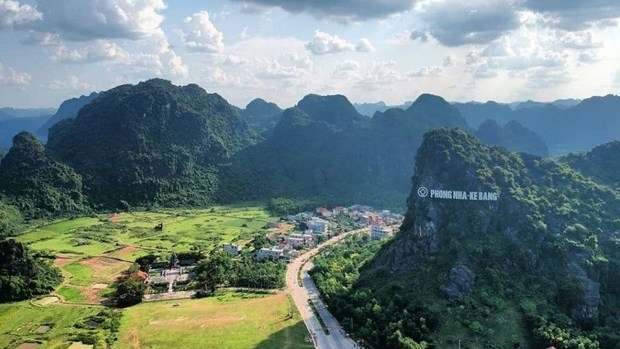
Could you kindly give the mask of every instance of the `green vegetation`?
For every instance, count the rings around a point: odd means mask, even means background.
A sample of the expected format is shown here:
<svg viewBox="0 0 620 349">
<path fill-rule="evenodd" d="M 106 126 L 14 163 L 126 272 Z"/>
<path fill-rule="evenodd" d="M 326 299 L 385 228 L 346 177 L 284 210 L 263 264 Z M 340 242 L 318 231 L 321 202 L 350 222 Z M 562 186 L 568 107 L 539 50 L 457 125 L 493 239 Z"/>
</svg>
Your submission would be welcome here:
<svg viewBox="0 0 620 349">
<path fill-rule="evenodd" d="M 218 286 L 225 286 L 255 288 L 266 289 L 275 289 L 284 287 L 285 283 L 286 263 L 281 261 L 277 262 L 268 260 L 260 261 L 255 260 L 253 256 L 246 254 L 234 259 L 230 254 L 219 251 L 212 254 L 207 258 L 199 262 L 196 269 L 199 283 L 203 285 L 207 294 L 215 292 Z"/>
<path fill-rule="evenodd" d="M 45 150 L 43 146 L 35 136 L 26 132 L 21 132 L 14 137 L 13 146 L 0 163 L 0 193 L 4 194 L 10 202 L 19 208 L 24 216 L 33 218 L 65 216 L 86 212 L 85 200 L 82 194 L 82 179 L 71 168 L 54 160 Z"/>
<path fill-rule="evenodd" d="M 40 349 L 65 348 L 75 341 L 81 341 L 87 344 L 94 344 L 98 348 L 106 348 L 114 343 L 120 325 L 121 311 L 96 307 L 50 306 L 41 307 L 25 302 L 0 304 L 0 316 L 4 319 L 0 323 L 0 348 L 14 348 L 23 343 L 41 343 Z"/>
<path fill-rule="evenodd" d="M 144 303 L 125 309 L 118 342 L 115 349 L 134 348 L 135 343 L 139 343 L 141 347 L 162 348 L 180 347 L 193 348 L 250 348 L 273 349 L 287 348 L 291 349 L 304 348 L 313 348 L 312 344 L 306 341 L 308 333 L 296 310 L 292 309 L 288 298 L 282 294 L 218 292 L 212 297 L 195 300 L 187 300 Z"/>
<path fill-rule="evenodd" d="M 15 301 L 27 299 L 31 298 L 36 295 L 46 294 L 61 282 L 62 278 L 59 270 L 51 265 L 49 260 L 31 252 L 24 244 L 14 240 L 9 239 L 0 241 L 0 302 Z"/>
<path fill-rule="evenodd" d="M 241 118 L 237 109 L 215 94 L 208 94 L 196 85 L 177 87 L 165 80 L 155 79 L 133 85 L 123 85 L 102 93 L 97 98 L 80 110 L 76 118 L 61 121 L 50 129 L 47 148 L 54 156 L 70 165 L 84 178 L 85 192 L 93 206 L 98 207 L 126 209 L 130 206 L 163 204 L 167 206 L 204 206 L 218 199 L 215 195 L 219 183 L 216 166 L 238 151 L 256 142 L 257 136 Z"/>
<path fill-rule="evenodd" d="M 548 159 L 507 152 L 499 148 L 486 146 L 464 131 L 442 129 L 427 133 L 418 151 L 412 192 L 408 200 L 409 208 L 399 234 L 381 249 L 375 258 L 364 266 L 350 289 L 339 289 L 342 282 L 322 283 L 330 308 L 345 325 L 348 321 L 354 332 L 373 345 L 392 343 L 394 348 L 409 348 L 424 342 L 437 348 L 454 347 L 459 343 L 470 348 L 497 347 L 534 348 L 554 346 L 561 349 L 584 348 L 616 348 L 620 342 L 620 308 L 617 301 L 620 278 L 620 239 L 618 235 L 620 208 L 620 194 L 610 188 L 594 182 L 568 166 Z M 422 186 L 431 189 L 489 191 L 499 194 L 499 201 L 449 200 L 418 196 L 417 189 Z M 332 294 L 339 295 L 339 301 L 329 300 Z M 338 275 L 337 266 L 332 266 L 333 275 Z"/>
</svg>

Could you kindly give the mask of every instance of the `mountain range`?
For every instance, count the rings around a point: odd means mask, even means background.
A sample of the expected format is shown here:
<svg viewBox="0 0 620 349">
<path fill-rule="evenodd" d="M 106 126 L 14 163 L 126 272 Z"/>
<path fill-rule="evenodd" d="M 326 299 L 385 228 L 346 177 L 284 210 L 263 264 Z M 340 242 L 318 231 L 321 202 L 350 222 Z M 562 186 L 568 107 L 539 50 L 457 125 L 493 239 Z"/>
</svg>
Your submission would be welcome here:
<svg viewBox="0 0 620 349">
<path fill-rule="evenodd" d="M 527 102 L 512 107 L 491 102 L 483 103 L 450 104 L 438 96 L 423 94 L 405 108 L 392 107 L 374 113 L 372 117 L 364 116 L 343 95 L 323 96 L 312 94 L 304 97 L 293 107 L 285 109 L 261 99 L 255 99 L 243 109 L 233 106 L 217 94 L 209 94 L 196 85 L 178 87 L 158 78 L 135 85 L 123 85 L 111 90 L 65 101 L 55 115 L 33 132 L 45 141 L 45 130 L 51 125 L 45 150 L 51 158 L 72 168 L 84 181 L 83 193 L 91 207 L 117 207 L 121 201 L 133 205 L 178 205 L 285 197 L 302 198 L 318 203 L 345 203 L 362 202 L 392 208 L 402 208 L 410 183 L 416 151 L 427 131 L 439 127 L 456 127 L 476 134 L 484 143 L 539 156 L 557 155 L 558 149 L 577 150 L 592 144 L 598 145 L 615 137 L 615 110 L 620 110 L 620 98 L 615 96 L 595 97 L 581 101 L 570 100 L 547 104 Z"/>
</svg>

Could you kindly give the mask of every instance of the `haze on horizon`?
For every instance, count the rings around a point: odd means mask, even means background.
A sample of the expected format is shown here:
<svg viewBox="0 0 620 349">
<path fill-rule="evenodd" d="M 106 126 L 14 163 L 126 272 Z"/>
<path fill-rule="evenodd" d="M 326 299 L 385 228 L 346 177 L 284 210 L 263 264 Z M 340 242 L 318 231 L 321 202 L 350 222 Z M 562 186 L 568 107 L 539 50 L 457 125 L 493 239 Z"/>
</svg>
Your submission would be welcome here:
<svg viewBox="0 0 620 349">
<path fill-rule="evenodd" d="M 380 1 L 226 0 L 177 2 L 158 0 L 0 0 L 0 107 L 56 107 L 66 99 L 156 77 L 168 79 L 177 85 L 195 83 L 241 107 L 258 96 L 287 108 L 309 93 L 346 95 L 352 102 L 384 102 L 395 105 L 413 99 L 422 93 L 433 93 L 452 101 L 488 101 L 510 102 L 525 100 L 550 101 L 563 98 L 584 98 L 594 95 L 620 94 L 620 26 L 620 2 L 614 0 L 584 1 L 494 0 L 402 0 Z"/>
</svg>

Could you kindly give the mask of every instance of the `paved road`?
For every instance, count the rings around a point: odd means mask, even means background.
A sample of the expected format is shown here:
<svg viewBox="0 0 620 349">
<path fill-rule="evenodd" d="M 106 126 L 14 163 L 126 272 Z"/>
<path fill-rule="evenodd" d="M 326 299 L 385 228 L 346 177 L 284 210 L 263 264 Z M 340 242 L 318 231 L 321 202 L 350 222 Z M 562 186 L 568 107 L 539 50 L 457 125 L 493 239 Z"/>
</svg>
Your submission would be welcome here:
<svg viewBox="0 0 620 349">
<path fill-rule="evenodd" d="M 309 331 L 313 336 L 315 347 L 321 349 L 350 349 L 358 347 L 353 340 L 344 334 L 338 322 L 331 314 L 320 299 L 318 291 L 308 272 L 313 266 L 311 260 L 318 251 L 318 247 L 305 253 L 290 263 L 288 267 L 286 276 L 287 288 L 291 295 Z M 324 333 L 317 318 L 308 303 L 308 298 L 313 301 L 319 313 L 329 330 L 330 334 L 328 335 Z M 365 229 L 353 231 L 335 237 L 322 244 L 321 247 L 339 242 L 347 235 L 366 230 Z M 299 286 L 297 279 L 298 273 L 301 272 L 303 287 Z"/>
</svg>

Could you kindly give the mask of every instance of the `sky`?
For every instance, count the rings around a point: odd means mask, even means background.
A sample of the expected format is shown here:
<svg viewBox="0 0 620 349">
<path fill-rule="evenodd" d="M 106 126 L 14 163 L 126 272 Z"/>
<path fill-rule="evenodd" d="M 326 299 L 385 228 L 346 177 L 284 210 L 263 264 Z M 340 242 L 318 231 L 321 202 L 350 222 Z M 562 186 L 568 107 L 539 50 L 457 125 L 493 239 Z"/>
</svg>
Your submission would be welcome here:
<svg viewBox="0 0 620 349">
<path fill-rule="evenodd" d="M 133 84 L 155 77 L 167 79 L 176 85 L 198 84 L 210 93 L 217 93 L 243 109 L 253 98 L 263 98 L 284 108 L 293 106 L 307 94 L 342 94 L 355 103 L 382 101 L 394 105 L 413 100 L 422 93 L 433 93 L 451 101 L 488 101 L 509 102 L 529 100 L 544 101 L 566 98 L 585 98 L 595 95 L 620 94 L 620 0 L 610 0 L 241 0 L 0 0 L 0 107 L 32 108 L 37 107 L 57 107 L 63 100 L 129 83 Z"/>
</svg>

